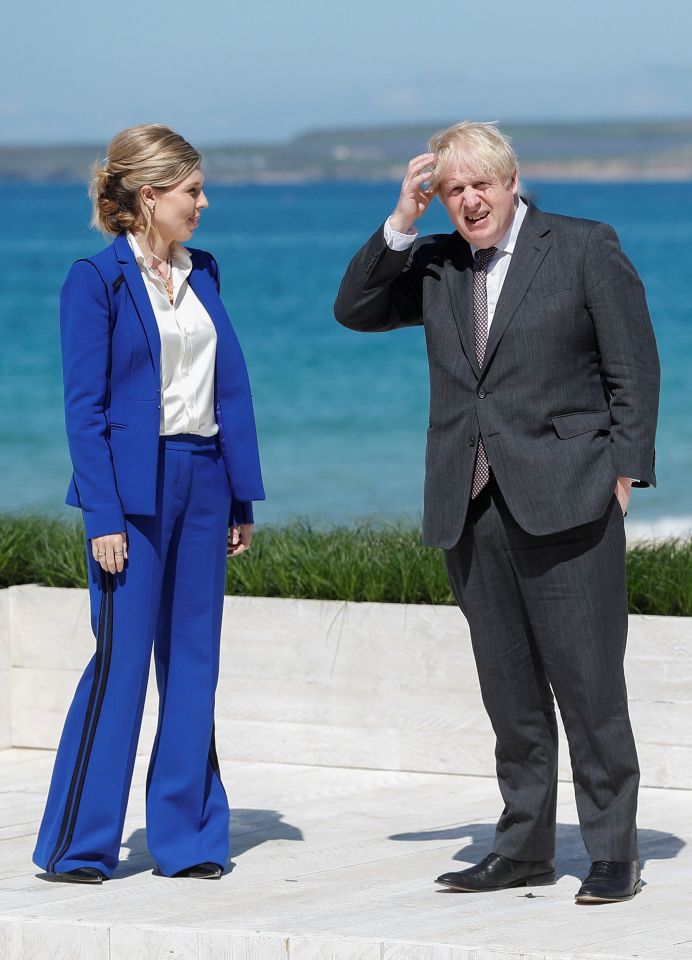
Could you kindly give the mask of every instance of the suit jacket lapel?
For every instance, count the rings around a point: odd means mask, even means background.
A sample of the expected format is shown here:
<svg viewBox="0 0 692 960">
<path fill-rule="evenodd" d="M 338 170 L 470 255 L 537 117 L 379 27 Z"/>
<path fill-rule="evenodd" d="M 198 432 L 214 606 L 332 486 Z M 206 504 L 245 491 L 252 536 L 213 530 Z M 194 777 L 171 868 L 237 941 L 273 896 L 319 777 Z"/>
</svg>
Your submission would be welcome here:
<svg viewBox="0 0 692 960">
<path fill-rule="evenodd" d="M 114 245 L 116 255 L 121 267 L 125 281 L 143 327 L 148 343 L 153 366 L 158 379 L 160 379 L 160 357 L 161 349 L 159 329 L 141 271 L 124 232 L 115 238 Z"/>
<path fill-rule="evenodd" d="M 195 262 L 195 258 L 193 253 L 193 265 L 187 281 L 200 302 L 207 312 L 216 330 L 217 336 L 217 343 L 225 339 L 227 333 L 230 328 L 225 313 L 220 312 L 223 309 L 215 282 L 207 270 L 199 268 Z"/>
<path fill-rule="evenodd" d="M 191 251 L 193 266 L 188 279 L 191 288 L 208 314 L 217 332 L 216 369 L 220 375 L 216 377 L 216 396 L 218 403 L 246 403 L 250 396 L 250 386 L 244 357 L 234 329 L 223 304 L 215 281 L 209 270 L 204 253 L 200 258 L 195 251 Z M 222 408 L 217 408 L 217 416 L 223 419 Z M 230 430 L 230 424 L 227 418 L 226 427 Z"/>
<path fill-rule="evenodd" d="M 481 377 L 476 354 L 473 320 L 473 260 L 469 245 L 456 233 L 452 238 L 452 246 L 451 259 L 445 262 L 445 274 L 453 315 L 461 342 L 462 348 L 476 377 Z"/>
<path fill-rule="evenodd" d="M 551 244 L 549 237 L 549 229 L 542 219 L 540 212 L 531 205 L 520 230 L 490 328 L 482 370 L 487 370 L 501 339 L 514 316 Z"/>
</svg>

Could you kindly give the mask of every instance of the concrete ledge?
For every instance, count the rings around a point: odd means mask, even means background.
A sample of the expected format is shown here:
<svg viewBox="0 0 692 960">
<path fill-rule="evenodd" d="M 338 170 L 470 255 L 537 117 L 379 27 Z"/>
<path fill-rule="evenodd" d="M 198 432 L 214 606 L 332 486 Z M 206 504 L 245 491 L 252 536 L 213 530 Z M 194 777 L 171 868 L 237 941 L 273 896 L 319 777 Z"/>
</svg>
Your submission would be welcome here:
<svg viewBox="0 0 692 960">
<path fill-rule="evenodd" d="M 10 631 L 10 590 L 0 590 L 0 751 L 12 746 L 11 681 L 11 646 L 12 642 Z"/>
<path fill-rule="evenodd" d="M 481 702 L 467 624 L 455 607 L 229 597 L 225 602 L 221 671 L 217 703 L 217 746 L 222 760 L 280 762 L 494 776 L 494 739 Z M 53 750 L 78 679 L 93 650 L 87 591 L 23 586 L 0 592 L 0 691 L 11 689 L 11 712 L 6 694 L 0 701 L 0 744 Z M 692 621 L 686 618 L 631 617 L 627 667 L 631 712 L 638 744 L 644 785 L 692 788 Z M 139 752 L 148 755 L 155 730 L 158 698 L 151 680 Z M 561 777 L 570 778 L 569 758 L 563 736 Z"/>
</svg>

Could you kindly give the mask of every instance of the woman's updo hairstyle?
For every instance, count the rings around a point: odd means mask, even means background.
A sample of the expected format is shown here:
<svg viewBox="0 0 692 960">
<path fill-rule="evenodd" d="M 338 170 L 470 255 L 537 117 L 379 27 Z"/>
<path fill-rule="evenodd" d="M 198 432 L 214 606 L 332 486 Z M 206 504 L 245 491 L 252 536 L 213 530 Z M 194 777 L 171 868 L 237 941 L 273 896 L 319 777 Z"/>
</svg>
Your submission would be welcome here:
<svg viewBox="0 0 692 960">
<path fill-rule="evenodd" d="M 109 146 L 106 160 L 94 165 L 89 191 L 93 206 L 91 225 L 107 234 L 116 235 L 126 230 L 145 227 L 148 235 L 152 228 L 151 214 L 147 206 L 140 202 L 140 188 L 147 185 L 157 188 L 173 187 L 191 174 L 201 164 L 202 156 L 184 138 L 165 125 L 157 124 L 146 124 L 127 128 L 115 136 Z"/>
</svg>

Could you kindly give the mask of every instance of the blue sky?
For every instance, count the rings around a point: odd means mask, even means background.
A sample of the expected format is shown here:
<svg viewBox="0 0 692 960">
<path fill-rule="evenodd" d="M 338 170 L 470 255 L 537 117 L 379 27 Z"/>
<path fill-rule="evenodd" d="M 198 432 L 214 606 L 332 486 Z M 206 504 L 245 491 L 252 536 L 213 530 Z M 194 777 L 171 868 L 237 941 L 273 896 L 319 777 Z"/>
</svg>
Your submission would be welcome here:
<svg viewBox="0 0 692 960">
<path fill-rule="evenodd" d="M 692 2 L 675 0 L 656 4 L 633 0 L 493 0 L 487 4 L 436 0 L 427 3 L 408 0 L 284 0 L 169 2 L 121 0 L 111 4 L 85 0 L 12 4 L 4 16 L 3 56 L 0 60 L 0 143 L 104 142 L 124 125 L 155 120 L 166 122 L 200 145 L 222 142 L 281 140 L 305 129 L 414 121 L 436 123 L 463 118 L 514 120 L 692 116 Z"/>
</svg>

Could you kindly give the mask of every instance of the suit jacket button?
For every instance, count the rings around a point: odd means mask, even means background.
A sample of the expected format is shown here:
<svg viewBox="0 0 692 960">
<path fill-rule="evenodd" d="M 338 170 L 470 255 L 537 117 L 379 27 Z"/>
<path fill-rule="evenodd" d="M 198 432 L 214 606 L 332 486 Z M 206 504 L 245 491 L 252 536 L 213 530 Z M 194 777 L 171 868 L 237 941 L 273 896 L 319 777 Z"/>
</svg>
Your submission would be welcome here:
<svg viewBox="0 0 692 960">
<path fill-rule="evenodd" d="M 486 393 L 484 389 L 480 388 L 477 392 L 477 394 L 478 398 L 483 399 L 486 397 Z"/>
<path fill-rule="evenodd" d="M 473 436 L 468 439 L 468 445 L 471 447 L 475 446 L 476 442 L 476 438 L 477 437 Z"/>
</svg>

